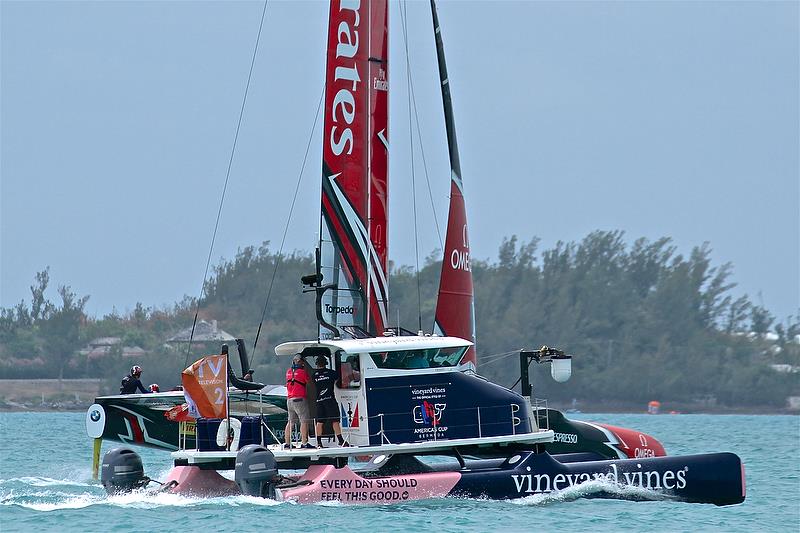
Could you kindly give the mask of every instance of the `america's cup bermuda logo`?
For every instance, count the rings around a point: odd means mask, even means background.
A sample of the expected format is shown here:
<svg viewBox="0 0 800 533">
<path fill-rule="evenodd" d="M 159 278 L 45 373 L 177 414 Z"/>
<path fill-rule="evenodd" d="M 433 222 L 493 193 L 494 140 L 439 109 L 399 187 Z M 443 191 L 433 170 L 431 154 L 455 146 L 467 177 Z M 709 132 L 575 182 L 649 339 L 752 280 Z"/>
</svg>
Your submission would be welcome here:
<svg viewBox="0 0 800 533">
<path fill-rule="evenodd" d="M 439 425 L 441 421 L 442 415 L 446 407 L 446 403 L 433 403 L 423 400 L 413 408 L 413 418 L 416 424 L 435 425 Z"/>
</svg>

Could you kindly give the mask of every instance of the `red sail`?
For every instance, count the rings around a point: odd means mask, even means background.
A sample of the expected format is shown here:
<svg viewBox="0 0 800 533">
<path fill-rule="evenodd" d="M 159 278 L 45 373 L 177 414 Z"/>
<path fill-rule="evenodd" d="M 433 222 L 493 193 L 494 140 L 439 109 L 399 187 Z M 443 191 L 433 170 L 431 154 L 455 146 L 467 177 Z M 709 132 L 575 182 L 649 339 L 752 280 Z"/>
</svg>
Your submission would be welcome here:
<svg viewBox="0 0 800 533">
<path fill-rule="evenodd" d="M 435 333 L 459 337 L 475 342 L 475 329 L 473 283 L 470 260 L 470 253 L 463 188 L 450 90 L 440 29 L 434 0 L 431 0 L 431 6 L 440 78 L 451 169 L 450 206 L 438 297 L 435 316 Z M 474 345 L 465 354 L 461 362 L 476 365 L 476 353 Z"/>
<path fill-rule="evenodd" d="M 454 177 L 451 182 L 450 207 L 435 319 L 435 330 L 437 334 L 459 337 L 475 342 L 475 331 L 473 283 L 470 260 L 470 252 L 467 228 L 465 203 L 460 186 L 461 182 Z M 474 345 L 465 354 L 461 362 L 476 364 L 476 355 Z"/>
<path fill-rule="evenodd" d="M 387 1 L 332 0 L 330 13 L 327 58 L 323 151 L 321 269 L 325 283 L 337 283 L 338 290 L 329 291 L 323 303 L 323 312 L 327 321 L 338 326 L 357 325 L 375 334 L 382 334 L 386 320 L 387 283 L 386 278 L 386 199 L 388 162 L 386 141 L 388 107 L 387 32 Z"/>
</svg>

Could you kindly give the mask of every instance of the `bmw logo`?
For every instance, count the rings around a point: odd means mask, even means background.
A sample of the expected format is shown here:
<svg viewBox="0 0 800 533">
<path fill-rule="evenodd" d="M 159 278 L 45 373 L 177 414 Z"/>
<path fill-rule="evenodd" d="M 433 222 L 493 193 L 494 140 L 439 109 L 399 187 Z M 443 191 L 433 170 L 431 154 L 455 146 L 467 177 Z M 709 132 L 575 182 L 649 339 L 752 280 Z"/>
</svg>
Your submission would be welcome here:
<svg viewBox="0 0 800 533">
<path fill-rule="evenodd" d="M 105 428 L 106 417 L 104 408 L 98 404 L 93 404 L 88 407 L 85 420 L 87 435 L 91 438 L 101 438 Z"/>
</svg>

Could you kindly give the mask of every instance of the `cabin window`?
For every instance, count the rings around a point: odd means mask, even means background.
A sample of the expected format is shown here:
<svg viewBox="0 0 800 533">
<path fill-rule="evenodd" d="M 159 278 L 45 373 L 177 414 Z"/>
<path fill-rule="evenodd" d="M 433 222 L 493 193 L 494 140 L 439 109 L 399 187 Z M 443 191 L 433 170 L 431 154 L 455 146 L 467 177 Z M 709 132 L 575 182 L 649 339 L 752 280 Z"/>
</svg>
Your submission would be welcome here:
<svg viewBox="0 0 800 533">
<path fill-rule="evenodd" d="M 388 369 L 413 369 L 457 366 L 468 347 L 446 347 L 428 349 L 381 352 L 374 352 L 369 354 L 377 367 Z"/>
<path fill-rule="evenodd" d="M 357 354 L 348 354 L 338 350 L 335 357 L 337 377 L 338 375 L 337 386 L 341 389 L 356 389 L 360 388 L 361 376 L 359 357 Z"/>
</svg>

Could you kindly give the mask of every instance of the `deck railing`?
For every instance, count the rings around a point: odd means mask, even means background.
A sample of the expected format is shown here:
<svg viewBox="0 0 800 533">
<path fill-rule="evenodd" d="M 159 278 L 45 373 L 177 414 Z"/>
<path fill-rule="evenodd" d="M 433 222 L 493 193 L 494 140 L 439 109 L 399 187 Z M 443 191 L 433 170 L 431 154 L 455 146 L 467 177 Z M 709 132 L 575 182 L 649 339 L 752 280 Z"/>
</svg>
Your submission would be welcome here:
<svg viewBox="0 0 800 533">
<path fill-rule="evenodd" d="M 410 440 L 404 439 L 403 442 L 414 442 L 435 441 L 444 439 L 512 435 L 516 435 L 546 431 L 550 429 L 547 401 L 543 399 L 531 399 L 530 410 L 518 403 L 450 409 L 442 408 L 437 410 L 435 406 L 433 413 L 419 414 L 420 420 L 411 425 L 406 422 L 415 414 L 407 411 L 372 415 L 361 421 L 367 428 L 376 427 L 374 434 L 367 431 L 366 435 L 371 441 L 373 437 L 379 437 L 381 444 L 392 444 L 392 434 L 412 432 L 416 429 L 428 429 L 422 434 L 429 437 Z M 284 443 L 271 427 L 285 425 L 289 416 L 261 415 L 260 420 L 261 445 Z M 187 423 L 181 423 L 179 431 L 179 449 L 187 449 Z M 292 441 L 296 442 L 300 436 L 293 424 L 292 431 Z M 460 420 L 458 424 L 442 423 L 444 416 L 446 420 Z M 308 423 L 315 429 L 317 420 L 312 418 Z M 198 444 L 198 437 L 196 428 L 195 448 Z M 471 416 L 461 416 L 465 413 L 475 413 Z M 460 437 L 449 437 L 448 434 L 456 434 Z M 374 421 L 378 423 L 373 425 L 369 422 Z"/>
<path fill-rule="evenodd" d="M 546 399 L 532 398 L 531 401 L 532 425 L 535 424 L 539 431 L 545 431 L 550 429 L 548 404 Z"/>
<path fill-rule="evenodd" d="M 461 430 L 469 427 L 473 430 L 465 433 L 481 438 L 488 435 L 500 435 L 505 434 L 516 435 L 528 433 L 526 421 L 530 423 L 530 432 L 546 431 L 549 427 L 546 417 L 546 400 L 537 400 L 532 410 L 527 412 L 519 403 L 440 410 L 434 409 L 433 416 L 428 415 L 429 421 L 418 422 L 414 424 L 397 423 L 398 417 L 408 421 L 410 415 L 409 411 L 376 414 L 367 417 L 361 423 L 366 423 L 368 427 L 377 427 L 377 431 L 365 434 L 369 438 L 378 437 L 382 444 L 392 444 L 392 434 L 413 432 L 414 429 L 428 428 L 429 438 L 414 439 L 414 442 L 431 440 L 435 441 L 449 438 L 443 432 L 453 433 L 452 429 Z M 443 423 L 442 419 L 446 414 L 449 419 L 456 418 L 465 423 Z M 474 413 L 473 417 L 452 416 L 456 414 L 460 415 L 468 412 Z M 504 434 L 504 428 L 508 428 L 509 432 Z M 537 409 L 541 410 L 541 417 L 537 413 Z M 370 421 L 378 421 L 374 426 Z M 310 423 L 316 423 L 315 419 Z M 522 427 L 526 428 L 523 432 Z"/>
</svg>

